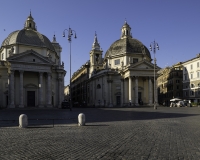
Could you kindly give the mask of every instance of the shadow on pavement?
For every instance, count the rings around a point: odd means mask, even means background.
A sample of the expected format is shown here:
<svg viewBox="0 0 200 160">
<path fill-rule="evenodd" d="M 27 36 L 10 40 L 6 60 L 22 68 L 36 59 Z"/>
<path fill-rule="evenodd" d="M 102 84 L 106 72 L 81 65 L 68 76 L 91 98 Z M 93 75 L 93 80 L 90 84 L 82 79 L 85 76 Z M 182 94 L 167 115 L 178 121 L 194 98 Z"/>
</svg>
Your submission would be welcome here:
<svg viewBox="0 0 200 160">
<path fill-rule="evenodd" d="M 25 109 L 6 109 L 0 111 L 0 127 L 8 127 L 19 126 L 19 118 L 20 114 L 25 114 L 28 116 L 28 120 L 29 128 L 42 128 L 42 126 L 52 128 L 52 126 L 66 124 L 78 124 L 78 113 L 84 113 L 86 118 L 86 124 L 88 123 L 107 122 L 120 121 L 143 120 L 165 119 L 168 118 L 178 118 L 182 117 L 197 116 L 199 112 L 189 112 L 185 108 L 178 110 L 177 109 L 165 108 L 157 110 L 153 110 L 152 108 L 74 108 L 73 111 L 58 109 L 45 109 L 41 110 L 39 109 L 31 109 L 33 110 Z M 107 126 L 107 124 L 100 125 L 96 124 L 89 124 L 88 126 Z"/>
</svg>

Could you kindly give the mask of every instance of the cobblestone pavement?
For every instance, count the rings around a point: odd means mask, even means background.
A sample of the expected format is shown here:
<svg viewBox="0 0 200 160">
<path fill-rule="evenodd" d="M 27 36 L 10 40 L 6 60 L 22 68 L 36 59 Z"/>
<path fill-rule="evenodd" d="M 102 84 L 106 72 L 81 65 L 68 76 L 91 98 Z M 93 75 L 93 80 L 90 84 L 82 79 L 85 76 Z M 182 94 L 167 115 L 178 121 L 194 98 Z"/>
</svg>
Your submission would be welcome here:
<svg viewBox="0 0 200 160">
<path fill-rule="evenodd" d="M 37 110 L 33 109 L 12 109 L 0 110 L 0 160 L 96 160 L 100 159 L 105 160 L 187 160 L 200 160 L 200 108 L 196 107 L 186 108 L 177 108 L 159 107 L 157 110 L 147 107 L 141 108 L 88 108 L 84 109 L 78 108 L 71 110 L 73 111 L 58 109 L 41 109 Z M 27 114 L 29 121 L 29 127 L 24 129 L 18 128 L 18 118 L 21 113 Z M 86 117 L 86 126 L 79 127 L 77 124 L 79 113 L 84 113 Z M 2 121 L 4 120 L 13 120 L 11 121 Z"/>
</svg>

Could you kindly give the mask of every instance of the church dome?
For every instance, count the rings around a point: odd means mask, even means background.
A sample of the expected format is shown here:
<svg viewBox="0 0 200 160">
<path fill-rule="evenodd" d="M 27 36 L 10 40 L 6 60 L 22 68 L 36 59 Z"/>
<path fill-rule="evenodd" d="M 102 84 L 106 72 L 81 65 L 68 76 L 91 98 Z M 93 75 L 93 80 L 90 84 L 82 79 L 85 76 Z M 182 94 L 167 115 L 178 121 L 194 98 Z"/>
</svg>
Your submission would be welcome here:
<svg viewBox="0 0 200 160">
<path fill-rule="evenodd" d="M 143 45 L 143 43 L 136 39 L 132 38 L 131 29 L 127 22 L 125 20 L 125 24 L 122 26 L 121 33 L 121 38 L 113 43 L 107 51 L 105 55 L 105 58 L 109 56 L 112 56 L 126 54 L 146 54 L 151 60 L 151 55 L 149 51 L 145 45 Z"/>
<path fill-rule="evenodd" d="M 53 51 L 55 50 L 49 39 L 45 36 L 40 33 L 36 30 L 36 26 L 34 20 L 31 15 L 31 12 L 27 19 L 25 23 L 24 29 L 15 31 L 9 34 L 8 36 L 3 42 L 1 46 L 3 47 L 4 46 L 18 44 L 28 45 L 33 46 L 44 47 L 49 49 Z"/>
<path fill-rule="evenodd" d="M 123 38 L 125 39 L 120 39 L 116 41 L 110 46 L 105 55 L 105 57 L 109 56 L 113 56 L 123 54 L 138 54 L 142 53 L 140 54 L 146 54 L 150 59 L 151 57 L 151 55 L 149 51 L 146 46 L 143 45 L 143 43 L 136 39 L 130 38 Z"/>
</svg>

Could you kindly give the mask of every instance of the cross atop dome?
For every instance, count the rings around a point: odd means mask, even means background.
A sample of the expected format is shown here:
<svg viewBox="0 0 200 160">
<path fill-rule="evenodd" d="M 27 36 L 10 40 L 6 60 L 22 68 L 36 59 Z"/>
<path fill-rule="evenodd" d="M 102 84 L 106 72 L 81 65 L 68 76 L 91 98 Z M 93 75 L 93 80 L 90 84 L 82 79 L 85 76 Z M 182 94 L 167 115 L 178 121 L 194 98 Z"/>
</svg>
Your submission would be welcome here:
<svg viewBox="0 0 200 160">
<path fill-rule="evenodd" d="M 121 34 L 121 39 L 128 38 L 132 38 L 131 29 L 131 28 L 127 22 L 125 18 L 125 22 L 123 26 L 122 25 Z"/>
<path fill-rule="evenodd" d="M 31 10 L 30 13 L 30 14 L 27 19 L 25 23 L 24 29 L 29 29 L 37 31 L 35 30 L 37 30 L 36 27 L 34 20 L 34 19 L 31 14 Z"/>
<path fill-rule="evenodd" d="M 54 34 L 52 43 L 57 43 L 55 33 Z"/>
</svg>

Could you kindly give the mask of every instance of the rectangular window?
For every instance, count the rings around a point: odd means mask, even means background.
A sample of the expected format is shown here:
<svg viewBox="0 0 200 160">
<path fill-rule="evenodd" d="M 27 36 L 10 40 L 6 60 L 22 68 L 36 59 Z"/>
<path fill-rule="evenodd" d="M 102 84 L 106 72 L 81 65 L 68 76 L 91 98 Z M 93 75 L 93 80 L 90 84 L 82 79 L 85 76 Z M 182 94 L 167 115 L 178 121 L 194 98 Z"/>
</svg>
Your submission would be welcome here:
<svg viewBox="0 0 200 160">
<path fill-rule="evenodd" d="M 193 74 L 191 74 L 191 79 L 193 79 Z"/>
<path fill-rule="evenodd" d="M 138 62 L 138 59 L 137 58 L 133 58 L 133 64 Z"/>
<path fill-rule="evenodd" d="M 197 74 L 197 78 L 200 78 L 200 72 L 198 70 Z"/>
<path fill-rule="evenodd" d="M 115 65 L 119 65 L 120 63 L 120 59 L 116 59 L 118 60 L 115 60 Z"/>
<path fill-rule="evenodd" d="M 199 66 L 199 62 L 197 62 L 197 69 Z"/>
<path fill-rule="evenodd" d="M 191 65 L 191 71 L 193 69 L 193 65 Z"/>
<path fill-rule="evenodd" d="M 2 53 L 2 60 L 4 60 L 4 53 Z"/>
<path fill-rule="evenodd" d="M 185 73 L 184 78 L 184 80 L 187 80 L 187 75 Z"/>
<path fill-rule="evenodd" d="M 187 71 L 187 68 L 185 66 L 185 71 Z"/>
</svg>

